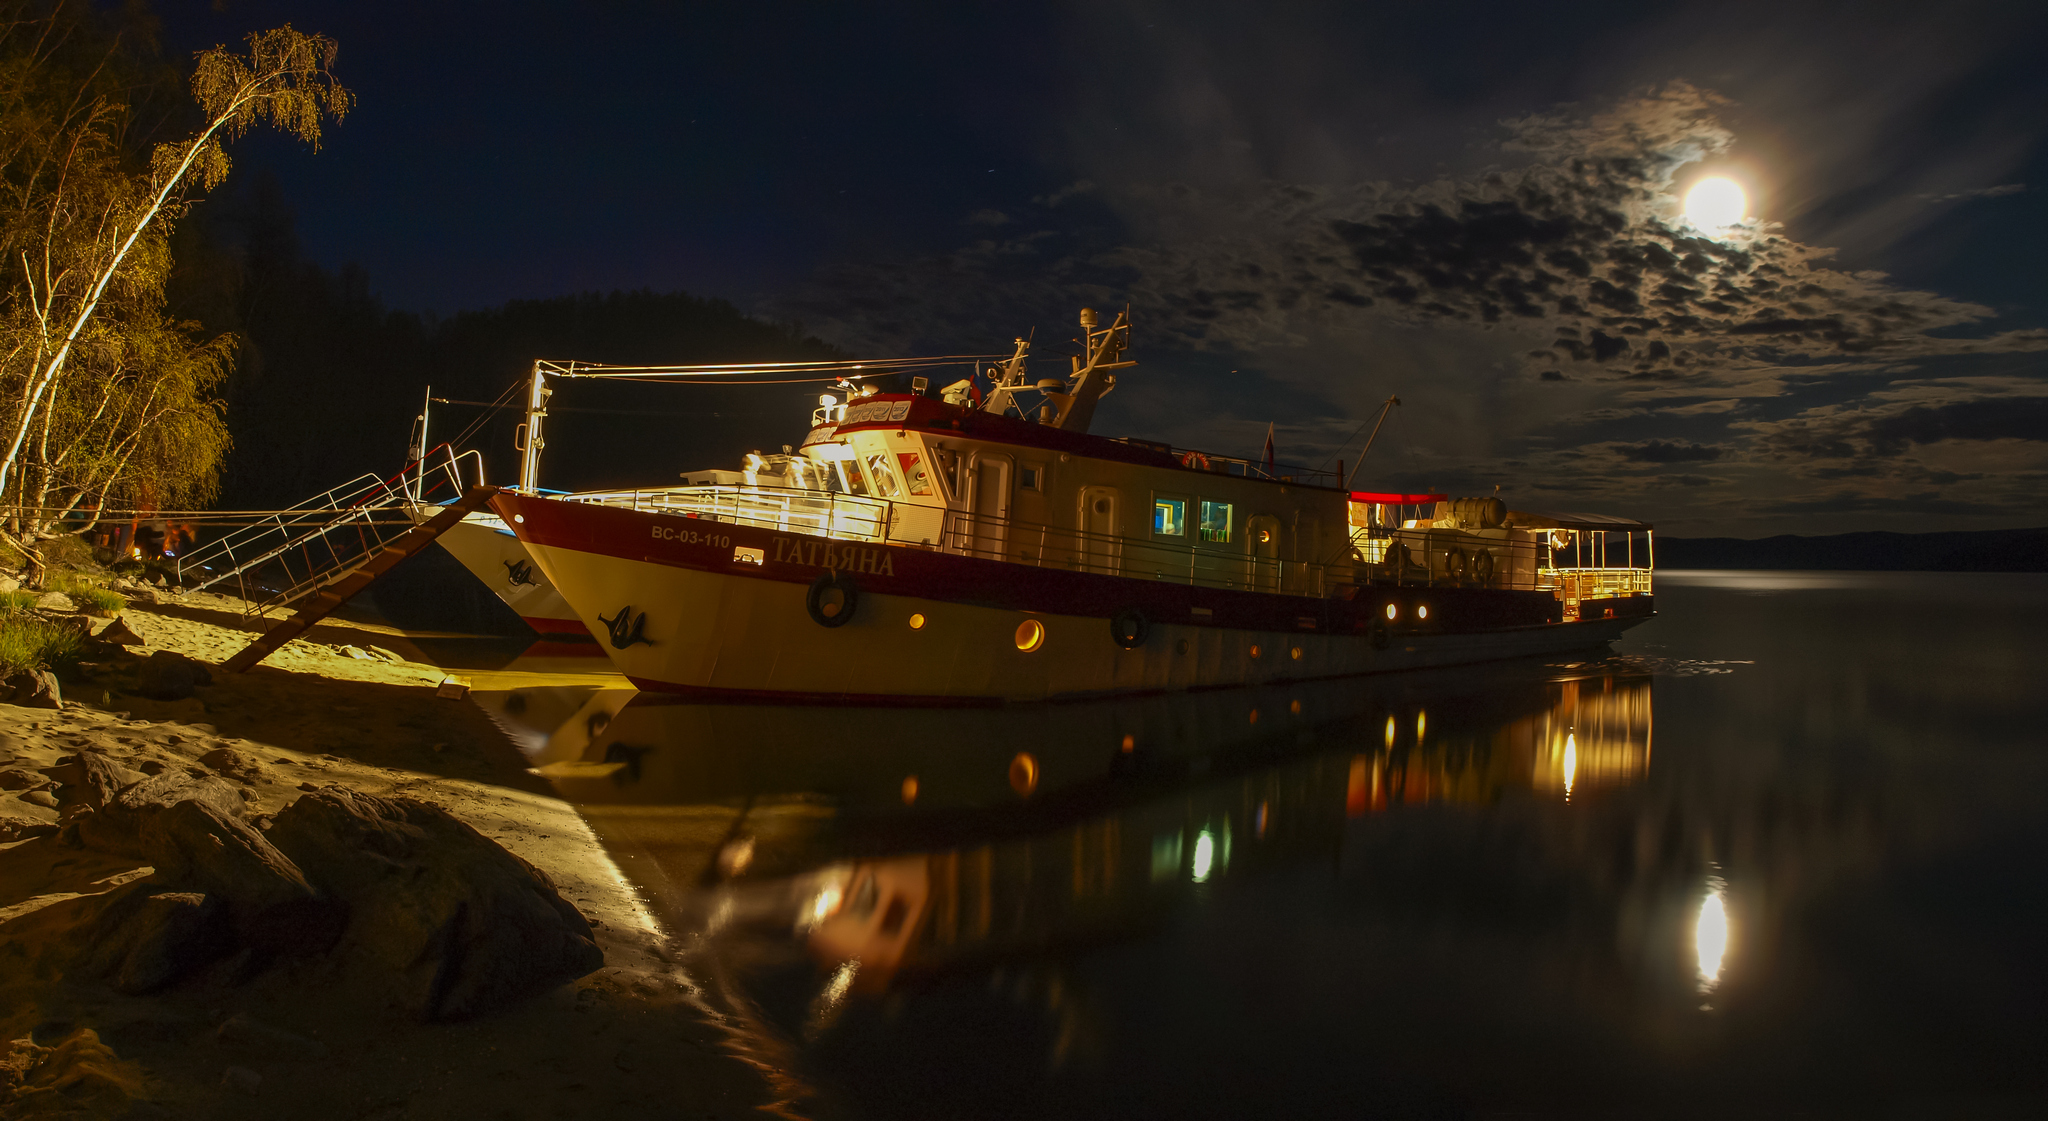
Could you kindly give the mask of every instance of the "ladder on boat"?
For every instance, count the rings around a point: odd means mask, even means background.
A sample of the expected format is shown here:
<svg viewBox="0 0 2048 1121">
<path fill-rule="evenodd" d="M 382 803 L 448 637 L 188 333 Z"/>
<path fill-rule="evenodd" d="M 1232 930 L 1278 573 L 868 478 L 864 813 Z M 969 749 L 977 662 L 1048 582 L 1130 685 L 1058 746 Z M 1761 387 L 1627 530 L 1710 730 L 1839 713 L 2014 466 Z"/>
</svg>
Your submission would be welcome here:
<svg viewBox="0 0 2048 1121">
<path fill-rule="evenodd" d="M 221 665 L 224 672 L 243 673 L 288 642 L 302 634 L 388 570 L 434 542 L 440 534 L 470 514 L 483 509 L 499 488 L 480 485 L 471 488 L 459 499 L 439 507 L 432 517 L 416 524 L 351 569 L 323 582 L 319 587 L 296 601 L 292 615 L 271 627 Z"/>
</svg>

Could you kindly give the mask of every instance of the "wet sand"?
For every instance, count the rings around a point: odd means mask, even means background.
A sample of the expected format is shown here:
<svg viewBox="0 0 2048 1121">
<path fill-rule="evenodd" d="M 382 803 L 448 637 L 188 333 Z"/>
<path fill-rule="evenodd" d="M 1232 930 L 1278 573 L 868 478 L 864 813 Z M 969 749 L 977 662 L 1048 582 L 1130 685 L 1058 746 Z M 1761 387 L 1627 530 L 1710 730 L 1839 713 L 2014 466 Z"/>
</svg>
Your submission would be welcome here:
<svg viewBox="0 0 2048 1121">
<path fill-rule="evenodd" d="M 244 675 L 220 674 L 185 701 L 155 701 L 125 693 L 121 674 L 103 670 L 67 684 L 61 711 L 0 705 L 0 771 L 37 776 L 83 747 L 137 771 L 183 767 L 220 775 L 242 790 L 252 813 L 274 812 L 309 788 L 330 784 L 433 801 L 542 870 L 593 923 L 606 967 L 510 1012 L 447 1026 L 413 1023 L 389 1008 L 367 1007 L 312 959 L 236 978 L 231 961 L 148 997 L 121 996 L 97 981 L 64 977 L 47 966 L 48 951 L 73 937 L 91 897 L 148 874 L 136 861 L 66 846 L 54 835 L 0 844 L 0 1099 L 44 1047 L 88 1027 L 114 1052 L 92 1064 L 99 1073 L 68 1100 L 87 1116 L 422 1118 L 732 1117 L 750 1113 L 770 1096 L 759 1074 L 728 1054 L 639 897 L 578 814 L 525 769 L 526 761 L 476 704 L 435 696 L 445 672 L 416 660 L 359 659 L 334 648 L 378 646 L 407 659 L 423 657 L 399 632 L 363 620 L 325 622 Z M 138 653 L 170 649 L 215 667 L 246 642 L 236 600 L 202 594 L 129 608 L 123 618 L 148 643 Z M 0 825 L 58 821 L 59 811 L 12 789 L 0 791 Z M 19 1102 L 0 1114 L 45 1117 Z"/>
</svg>

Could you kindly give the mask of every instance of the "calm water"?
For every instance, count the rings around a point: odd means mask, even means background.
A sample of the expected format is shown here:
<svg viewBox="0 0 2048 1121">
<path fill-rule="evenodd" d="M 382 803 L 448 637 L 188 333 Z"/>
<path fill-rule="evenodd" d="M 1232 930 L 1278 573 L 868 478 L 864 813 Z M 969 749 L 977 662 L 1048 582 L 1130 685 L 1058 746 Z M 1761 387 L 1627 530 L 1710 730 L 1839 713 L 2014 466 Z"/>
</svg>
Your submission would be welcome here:
<svg viewBox="0 0 2048 1121">
<path fill-rule="evenodd" d="M 588 685 L 482 694 L 565 793 L 582 802 L 623 869 L 647 890 L 737 1051 L 776 1071 L 790 1114 L 831 1118 L 1118 1117 L 2037 1117 L 2048 1107 L 2048 891 L 2048 579 L 2037 575 L 1662 573 L 1659 617 L 1609 654 L 1331 685 L 972 713 L 672 705 Z"/>
</svg>

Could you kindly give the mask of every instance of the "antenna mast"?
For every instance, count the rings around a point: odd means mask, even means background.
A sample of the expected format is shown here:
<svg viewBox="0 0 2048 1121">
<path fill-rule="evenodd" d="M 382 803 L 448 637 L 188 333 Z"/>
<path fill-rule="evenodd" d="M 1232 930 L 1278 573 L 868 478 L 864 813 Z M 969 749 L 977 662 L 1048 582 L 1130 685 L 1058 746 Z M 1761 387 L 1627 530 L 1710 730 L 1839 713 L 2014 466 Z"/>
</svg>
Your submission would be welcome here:
<svg viewBox="0 0 2048 1121">
<path fill-rule="evenodd" d="M 1401 404 L 1398 396 L 1390 396 L 1383 405 L 1372 432 L 1351 471 L 1345 480 L 1345 490 L 1350 490 L 1357 472 L 1362 465 L 1392 408 Z"/>
</svg>

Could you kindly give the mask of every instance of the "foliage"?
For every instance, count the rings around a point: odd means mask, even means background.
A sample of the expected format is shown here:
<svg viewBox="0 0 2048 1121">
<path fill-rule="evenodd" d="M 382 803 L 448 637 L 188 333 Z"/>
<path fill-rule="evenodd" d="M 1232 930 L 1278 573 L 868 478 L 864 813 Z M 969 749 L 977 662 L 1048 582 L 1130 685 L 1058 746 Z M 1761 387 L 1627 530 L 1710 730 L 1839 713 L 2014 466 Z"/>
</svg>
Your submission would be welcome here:
<svg viewBox="0 0 2048 1121">
<path fill-rule="evenodd" d="M 76 661 L 82 649 L 83 637 L 78 631 L 37 615 L 18 610 L 10 610 L 0 614 L 0 670 L 8 673 L 38 669 L 54 669 Z"/>
<path fill-rule="evenodd" d="M 65 519 L 72 511 L 197 505 L 213 498 L 229 441 L 218 393 L 233 367 L 234 337 L 202 337 L 198 325 L 165 315 L 172 226 L 189 211 L 192 194 L 217 185 L 230 167 L 222 143 L 266 123 L 317 146 L 325 117 L 345 115 L 352 96 L 332 78 L 333 41 L 286 27 L 250 35 L 246 55 L 219 47 L 200 53 L 190 84 L 200 124 L 185 138 L 152 145 L 133 128 L 130 96 L 147 69 L 90 8 L 63 0 L 0 0 L 0 278 L 0 496 L 12 509 L 5 529 L 27 544 L 90 526 L 93 517 Z"/>
<path fill-rule="evenodd" d="M 125 608 L 127 601 L 123 596 L 103 587 L 85 586 L 72 593 L 71 597 L 81 610 L 109 612 L 117 612 Z"/>
</svg>

